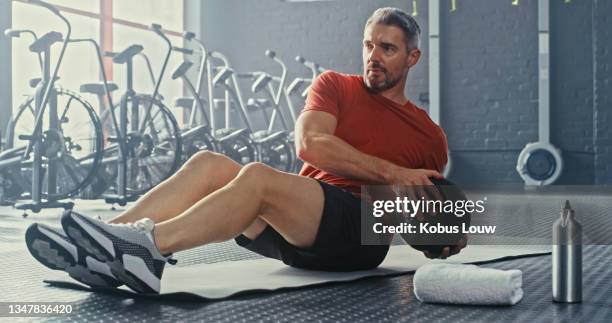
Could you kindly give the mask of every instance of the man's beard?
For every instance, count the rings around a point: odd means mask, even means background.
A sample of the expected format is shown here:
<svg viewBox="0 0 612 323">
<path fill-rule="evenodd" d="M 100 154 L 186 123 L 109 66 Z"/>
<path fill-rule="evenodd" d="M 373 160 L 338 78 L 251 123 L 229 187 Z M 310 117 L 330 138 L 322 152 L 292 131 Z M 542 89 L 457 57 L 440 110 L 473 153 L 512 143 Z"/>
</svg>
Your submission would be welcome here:
<svg viewBox="0 0 612 323">
<path fill-rule="evenodd" d="M 384 81 L 380 82 L 376 84 L 371 84 L 368 78 L 368 73 L 367 68 L 364 73 L 363 77 L 364 81 L 364 84 L 368 90 L 375 93 L 379 93 L 387 90 L 392 88 L 397 85 L 401 81 L 401 77 L 395 78 L 397 79 L 392 79 L 390 75 L 387 70 L 379 66 L 375 66 L 371 68 L 376 68 L 382 71 L 382 73 L 384 76 Z"/>
</svg>

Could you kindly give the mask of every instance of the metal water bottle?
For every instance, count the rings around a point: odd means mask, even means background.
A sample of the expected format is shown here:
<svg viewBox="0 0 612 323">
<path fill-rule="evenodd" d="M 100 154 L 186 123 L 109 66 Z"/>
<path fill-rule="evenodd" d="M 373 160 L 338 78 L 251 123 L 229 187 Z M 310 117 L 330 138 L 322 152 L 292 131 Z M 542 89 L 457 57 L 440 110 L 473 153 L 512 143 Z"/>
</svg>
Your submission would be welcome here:
<svg viewBox="0 0 612 323">
<path fill-rule="evenodd" d="M 571 207 L 569 201 L 566 201 L 559 218 L 553 223 L 552 234 L 553 241 L 552 248 L 552 288 L 553 300 L 556 302 L 573 303 L 582 301 L 582 226 L 575 218 L 574 210 Z"/>
</svg>

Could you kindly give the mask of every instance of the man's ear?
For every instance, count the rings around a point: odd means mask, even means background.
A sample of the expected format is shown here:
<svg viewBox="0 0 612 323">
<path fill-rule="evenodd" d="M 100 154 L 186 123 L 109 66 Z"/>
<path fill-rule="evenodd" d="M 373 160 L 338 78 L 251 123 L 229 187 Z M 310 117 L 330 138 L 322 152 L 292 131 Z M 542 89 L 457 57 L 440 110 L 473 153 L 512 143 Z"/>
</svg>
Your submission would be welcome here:
<svg viewBox="0 0 612 323">
<path fill-rule="evenodd" d="M 410 51 L 407 58 L 409 67 L 411 67 L 418 63 L 419 60 L 421 56 L 421 52 L 420 49 L 417 48 Z"/>
</svg>

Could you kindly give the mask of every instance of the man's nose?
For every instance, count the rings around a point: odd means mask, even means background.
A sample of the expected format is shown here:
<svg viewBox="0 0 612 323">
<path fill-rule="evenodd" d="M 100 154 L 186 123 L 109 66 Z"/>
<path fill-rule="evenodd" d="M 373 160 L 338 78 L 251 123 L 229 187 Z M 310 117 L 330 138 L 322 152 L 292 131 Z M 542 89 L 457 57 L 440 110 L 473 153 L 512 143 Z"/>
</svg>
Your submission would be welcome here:
<svg viewBox="0 0 612 323">
<path fill-rule="evenodd" d="M 380 50 L 378 46 L 375 46 L 370 52 L 368 57 L 368 61 L 371 62 L 380 62 Z"/>
</svg>

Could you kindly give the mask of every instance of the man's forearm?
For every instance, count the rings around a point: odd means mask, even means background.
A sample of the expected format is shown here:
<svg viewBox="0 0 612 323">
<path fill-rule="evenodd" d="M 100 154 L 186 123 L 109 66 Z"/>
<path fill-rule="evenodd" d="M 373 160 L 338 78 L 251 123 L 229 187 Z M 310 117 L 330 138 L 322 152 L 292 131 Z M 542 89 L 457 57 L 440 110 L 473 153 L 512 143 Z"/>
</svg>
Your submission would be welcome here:
<svg viewBox="0 0 612 323">
<path fill-rule="evenodd" d="M 390 183 L 393 170 L 399 167 L 391 162 L 363 153 L 336 136 L 327 134 L 315 134 L 307 137 L 300 152 L 300 158 L 306 162 L 318 168 L 334 175 L 376 183 Z"/>
</svg>

